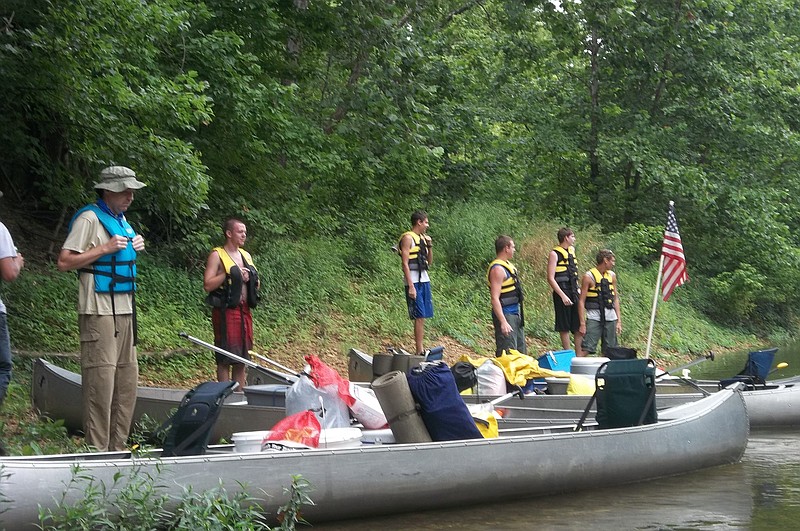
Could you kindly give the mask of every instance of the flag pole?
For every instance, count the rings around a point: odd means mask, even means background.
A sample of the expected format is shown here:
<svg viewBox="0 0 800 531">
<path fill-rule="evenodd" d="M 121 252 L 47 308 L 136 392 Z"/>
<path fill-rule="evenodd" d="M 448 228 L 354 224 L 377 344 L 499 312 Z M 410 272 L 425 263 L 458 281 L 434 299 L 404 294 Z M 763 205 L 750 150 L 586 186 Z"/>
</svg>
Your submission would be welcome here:
<svg viewBox="0 0 800 531">
<path fill-rule="evenodd" d="M 646 347 L 645 358 L 650 359 L 650 351 L 655 318 L 659 295 L 659 292 L 662 278 L 664 261 L 664 250 L 662 246 L 662 250 L 660 258 L 653 302 L 650 323 Z M 669 212 L 671 212 L 674 206 L 674 201 L 670 200 L 669 203 Z"/>
<path fill-rule="evenodd" d="M 651 344 L 657 305 L 659 296 L 659 290 L 662 276 L 664 256 L 662 254 L 660 258 L 656 285 L 652 308 L 650 323 L 647 340 L 645 357 L 649 359 L 650 357 L 650 350 Z"/>
</svg>

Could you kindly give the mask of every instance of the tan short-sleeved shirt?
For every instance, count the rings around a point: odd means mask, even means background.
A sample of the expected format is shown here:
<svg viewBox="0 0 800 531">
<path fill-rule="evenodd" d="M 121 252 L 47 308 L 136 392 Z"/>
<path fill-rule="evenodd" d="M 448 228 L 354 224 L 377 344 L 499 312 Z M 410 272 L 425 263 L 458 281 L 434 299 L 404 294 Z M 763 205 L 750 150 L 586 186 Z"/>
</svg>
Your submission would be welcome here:
<svg viewBox="0 0 800 531">
<path fill-rule="evenodd" d="M 111 238 L 94 212 L 88 210 L 81 213 L 74 221 L 72 227 L 62 248 L 82 253 L 90 249 L 104 244 Z M 112 315 L 111 295 L 106 293 L 97 293 L 94 288 L 94 275 L 90 273 L 79 273 L 78 314 Z M 114 293 L 114 309 L 117 315 L 131 314 L 133 310 L 132 293 Z"/>
</svg>

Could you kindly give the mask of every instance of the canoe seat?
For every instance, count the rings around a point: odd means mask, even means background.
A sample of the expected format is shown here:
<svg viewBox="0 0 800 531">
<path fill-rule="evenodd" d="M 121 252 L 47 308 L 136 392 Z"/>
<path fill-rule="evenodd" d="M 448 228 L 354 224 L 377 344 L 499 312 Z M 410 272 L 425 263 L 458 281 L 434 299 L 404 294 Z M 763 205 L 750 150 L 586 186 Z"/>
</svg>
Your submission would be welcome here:
<svg viewBox="0 0 800 531">
<path fill-rule="evenodd" d="M 595 391 L 574 431 L 581 431 L 585 420 L 596 399 L 597 402 L 596 420 L 599 429 L 630 427 L 658 422 L 655 399 L 656 390 L 655 381 L 655 362 L 651 359 L 626 359 L 624 360 L 611 360 L 599 366 L 595 375 Z"/>
<path fill-rule="evenodd" d="M 757 386 L 762 386 L 766 385 L 766 380 L 768 376 L 778 348 L 768 349 L 750 352 L 744 369 L 731 378 L 723 379 L 719 381 L 719 388 L 722 389 L 735 382 L 741 382 L 745 383 L 748 389 L 753 389 Z"/>
<path fill-rule="evenodd" d="M 655 399 L 656 388 L 655 383 L 655 362 L 651 359 L 629 359 L 627 360 L 612 360 L 605 363 L 598 368 L 595 378 L 597 397 L 597 408 L 596 419 L 600 429 L 635 426 L 655 423 L 657 419 Z"/>
<path fill-rule="evenodd" d="M 213 382 L 209 381 L 200 384 L 185 395 L 176 412 L 158 431 L 167 435 L 163 446 L 162 457 L 197 455 L 205 454 L 213 426 L 222 411 L 220 407 L 224 401 L 232 392 L 236 381 L 220 382 Z"/>
</svg>

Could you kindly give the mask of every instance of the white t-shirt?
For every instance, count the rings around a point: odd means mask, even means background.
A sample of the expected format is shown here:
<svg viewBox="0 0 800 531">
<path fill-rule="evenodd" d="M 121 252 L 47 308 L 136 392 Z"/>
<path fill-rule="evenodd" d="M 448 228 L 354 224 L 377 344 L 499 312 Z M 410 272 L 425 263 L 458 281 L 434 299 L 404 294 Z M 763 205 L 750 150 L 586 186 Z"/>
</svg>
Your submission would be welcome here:
<svg viewBox="0 0 800 531">
<path fill-rule="evenodd" d="M 92 210 L 88 210 L 81 213 L 74 221 L 69 234 L 62 248 L 81 253 L 104 244 L 110 239 L 110 235 Z M 94 275 L 90 273 L 79 273 L 78 314 L 113 315 L 111 300 L 111 295 L 107 293 L 96 293 L 94 285 Z M 132 293 L 114 293 L 114 310 L 117 315 L 133 314 Z"/>
<path fill-rule="evenodd" d="M 586 309 L 586 316 L 587 320 L 597 321 L 601 321 L 600 309 Z M 605 322 L 615 321 L 618 319 L 615 308 L 605 308 Z"/>
<path fill-rule="evenodd" d="M 5 225 L 0 222 L 0 259 L 9 258 L 9 257 L 13 258 L 17 256 L 17 252 L 10 233 Z M 6 313 L 6 307 L 1 298 L 0 301 L 0 313 Z"/>
</svg>

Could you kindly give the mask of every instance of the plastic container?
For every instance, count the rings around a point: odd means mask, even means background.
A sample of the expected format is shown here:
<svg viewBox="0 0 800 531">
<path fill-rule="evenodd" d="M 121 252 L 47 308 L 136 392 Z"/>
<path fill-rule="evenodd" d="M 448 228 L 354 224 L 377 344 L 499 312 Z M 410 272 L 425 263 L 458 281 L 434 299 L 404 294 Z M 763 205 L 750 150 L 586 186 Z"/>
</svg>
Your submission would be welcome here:
<svg viewBox="0 0 800 531">
<path fill-rule="evenodd" d="M 570 378 L 546 377 L 545 380 L 547 384 L 547 394 L 554 395 L 567 395 L 567 388 L 570 381 Z"/>
<path fill-rule="evenodd" d="M 382 429 L 362 430 L 362 435 L 361 442 L 364 444 L 391 444 L 396 442 L 393 432 L 390 428 Z"/>
<path fill-rule="evenodd" d="M 610 361 L 608 357 L 574 357 L 571 361 L 570 372 L 574 374 L 588 375 L 594 377 L 599 367 L 604 363 Z"/>
<path fill-rule="evenodd" d="M 541 368 L 543 368 L 555 371 L 561 371 L 570 372 L 571 360 L 576 357 L 575 351 L 571 349 L 567 350 L 549 351 L 538 358 L 538 363 Z"/>
<path fill-rule="evenodd" d="M 320 431 L 319 448 L 331 449 L 342 448 L 349 448 L 361 446 L 362 430 L 358 428 L 346 427 L 348 428 L 334 428 L 324 429 Z"/>
<path fill-rule="evenodd" d="M 286 392 L 289 387 L 288 385 L 272 384 L 264 384 L 260 385 L 246 386 L 244 392 L 248 404 L 259 406 L 286 407 Z"/>
<path fill-rule="evenodd" d="M 237 453 L 256 453 L 261 452 L 261 447 L 263 440 L 269 433 L 268 429 L 267 431 L 258 431 L 233 433 L 232 438 Z"/>
</svg>

